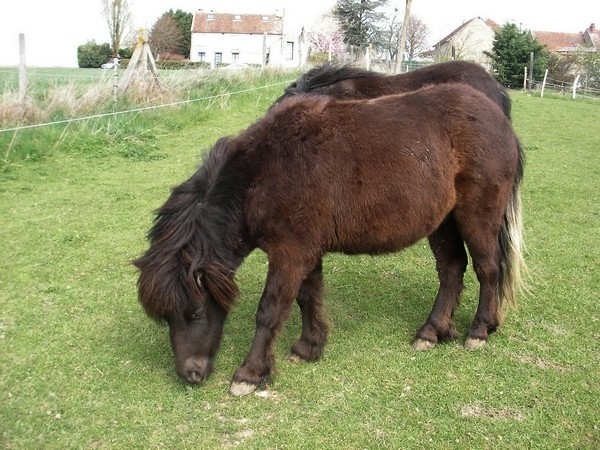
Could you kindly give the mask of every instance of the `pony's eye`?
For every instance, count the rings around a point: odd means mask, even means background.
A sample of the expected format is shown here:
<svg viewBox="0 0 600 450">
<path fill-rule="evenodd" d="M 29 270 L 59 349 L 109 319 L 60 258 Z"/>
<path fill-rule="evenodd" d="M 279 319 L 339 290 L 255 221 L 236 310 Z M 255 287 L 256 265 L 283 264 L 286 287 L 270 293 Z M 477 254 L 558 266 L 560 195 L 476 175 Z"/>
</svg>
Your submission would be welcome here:
<svg viewBox="0 0 600 450">
<path fill-rule="evenodd" d="M 199 321 L 205 318 L 205 311 L 204 309 L 200 309 L 195 311 L 191 314 L 190 319 L 193 321 Z"/>
</svg>

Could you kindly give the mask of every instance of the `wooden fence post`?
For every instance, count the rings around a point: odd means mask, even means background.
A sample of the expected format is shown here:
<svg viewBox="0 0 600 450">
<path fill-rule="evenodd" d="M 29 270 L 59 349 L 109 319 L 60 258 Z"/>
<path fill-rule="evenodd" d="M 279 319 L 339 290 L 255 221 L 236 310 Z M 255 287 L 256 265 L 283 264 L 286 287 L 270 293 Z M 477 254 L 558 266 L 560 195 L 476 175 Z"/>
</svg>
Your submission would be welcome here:
<svg viewBox="0 0 600 450">
<path fill-rule="evenodd" d="M 113 60 L 114 65 L 113 68 L 113 101 L 117 103 L 118 97 L 118 67 L 119 61 L 117 57 L 116 56 Z"/>
<path fill-rule="evenodd" d="M 145 29 L 139 29 L 138 43 L 129 62 L 120 84 L 120 88 L 123 92 L 126 90 L 135 73 L 139 76 L 145 77 L 149 68 L 152 74 L 154 83 L 160 90 L 160 84 L 158 78 L 159 74 L 151 51 L 147 39 L 147 33 Z"/>
<path fill-rule="evenodd" d="M 26 55 L 25 34 L 20 32 L 19 37 L 19 52 L 20 56 L 19 73 L 19 87 L 18 100 L 21 105 L 25 107 L 26 94 L 27 88 L 26 65 Z"/>
</svg>

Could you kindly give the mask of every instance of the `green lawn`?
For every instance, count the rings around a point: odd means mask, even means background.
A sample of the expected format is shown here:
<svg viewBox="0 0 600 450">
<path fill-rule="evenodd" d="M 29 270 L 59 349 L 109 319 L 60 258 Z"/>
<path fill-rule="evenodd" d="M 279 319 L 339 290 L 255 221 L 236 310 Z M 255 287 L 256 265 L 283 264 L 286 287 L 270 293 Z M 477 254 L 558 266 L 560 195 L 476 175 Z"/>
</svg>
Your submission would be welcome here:
<svg viewBox="0 0 600 450">
<path fill-rule="evenodd" d="M 33 160 L 7 161 L 0 175 L 0 405 L 0 446 L 6 448 L 308 448 L 474 449 L 485 448 L 600 448 L 600 309 L 597 302 L 600 283 L 600 103 L 554 98 L 537 98 L 514 92 L 514 124 L 528 155 L 523 192 L 530 291 L 485 348 L 477 352 L 465 351 L 460 340 L 424 353 L 411 350 L 412 337 L 429 313 L 437 289 L 434 261 L 424 240 L 401 254 L 382 257 L 329 255 L 324 262 L 327 307 L 333 326 L 323 360 L 316 363 L 294 364 L 283 359 L 300 330 L 297 310 L 277 343 L 278 370 L 269 389 L 241 399 L 227 395 L 231 375 L 244 358 L 253 337 L 255 311 L 266 273 L 265 255 L 255 251 L 237 273 L 242 296 L 228 319 L 214 374 L 202 387 L 190 387 L 177 380 L 166 328 L 147 320 L 136 300 L 136 271 L 127 263 L 146 249 L 145 235 L 153 219 L 152 211 L 164 202 L 171 187 L 182 182 L 196 169 L 199 157 L 218 137 L 239 131 L 256 119 L 281 92 L 281 85 L 264 92 L 232 96 L 226 104 L 198 104 L 179 111 L 154 111 L 135 118 L 94 123 L 20 135 L 20 147 L 44 136 L 49 156 L 38 153 Z M 457 328 L 464 334 L 475 312 L 478 284 L 469 268 L 464 299 L 456 315 Z"/>
</svg>

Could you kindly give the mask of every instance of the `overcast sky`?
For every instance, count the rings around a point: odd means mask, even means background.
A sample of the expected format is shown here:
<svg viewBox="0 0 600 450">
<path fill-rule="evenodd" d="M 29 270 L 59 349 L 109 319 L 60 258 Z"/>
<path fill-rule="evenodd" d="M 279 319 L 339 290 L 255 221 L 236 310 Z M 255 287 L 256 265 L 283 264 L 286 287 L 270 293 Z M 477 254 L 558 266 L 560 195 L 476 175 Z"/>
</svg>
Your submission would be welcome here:
<svg viewBox="0 0 600 450">
<path fill-rule="evenodd" d="M 102 0 L 1 0 L 0 13 L 0 66 L 15 66 L 19 64 L 18 43 L 18 33 L 26 33 L 26 61 L 29 66 L 77 66 L 76 48 L 92 39 L 99 43 L 109 42 L 108 28 L 102 14 Z M 478 16 L 492 19 L 501 25 L 510 22 L 535 31 L 581 32 L 592 23 L 600 24 L 600 0 L 571 0 L 560 3 L 517 0 L 413 0 L 412 13 L 428 26 L 430 33 L 430 44 L 437 42 L 464 22 Z M 286 16 L 307 25 L 333 5 L 336 0 L 129 0 L 135 27 L 150 28 L 160 15 L 172 8 L 192 12 L 200 8 L 217 12 L 249 12 L 268 13 L 285 8 Z M 405 0 L 390 0 L 390 5 L 397 5 L 400 10 L 404 10 Z"/>
</svg>

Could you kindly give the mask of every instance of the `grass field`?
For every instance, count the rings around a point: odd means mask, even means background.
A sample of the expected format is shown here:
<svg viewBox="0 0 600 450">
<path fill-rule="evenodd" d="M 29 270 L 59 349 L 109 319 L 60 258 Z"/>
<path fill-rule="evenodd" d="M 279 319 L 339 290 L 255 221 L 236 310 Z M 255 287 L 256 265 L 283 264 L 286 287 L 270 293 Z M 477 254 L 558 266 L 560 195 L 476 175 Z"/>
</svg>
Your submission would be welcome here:
<svg viewBox="0 0 600 450">
<path fill-rule="evenodd" d="M 434 262 L 424 241 L 400 254 L 381 257 L 329 255 L 324 262 L 327 307 L 333 326 L 323 360 L 313 364 L 293 364 L 283 359 L 300 330 L 297 310 L 277 343 L 278 371 L 268 389 L 240 399 L 227 395 L 231 375 L 244 358 L 253 337 L 255 310 L 266 272 L 265 256 L 257 251 L 246 260 L 236 277 L 243 294 L 228 319 L 214 374 L 200 387 L 185 386 L 175 375 L 167 330 L 146 318 L 136 300 L 136 273 L 127 261 L 143 253 L 153 210 L 164 202 L 171 188 L 194 172 L 200 156 L 218 137 L 240 131 L 257 118 L 280 93 L 282 86 L 235 96 L 209 107 L 206 102 L 177 109 L 26 132 L 16 138 L 0 136 L 5 163 L 0 174 L 0 405 L 0 447 L 17 449 L 112 448 L 345 448 L 435 449 L 600 448 L 600 366 L 598 289 L 600 285 L 600 139 L 597 131 L 600 120 L 600 103 L 514 94 L 514 125 L 526 149 L 527 161 L 523 194 L 530 290 L 485 348 L 476 352 L 465 351 L 460 340 L 423 353 L 411 350 L 412 337 L 429 313 L 437 289 Z M 469 268 L 466 293 L 456 315 L 457 328 L 465 333 L 476 307 L 477 283 Z M 23 160 L 27 147 L 36 149 L 36 156 Z"/>
</svg>

